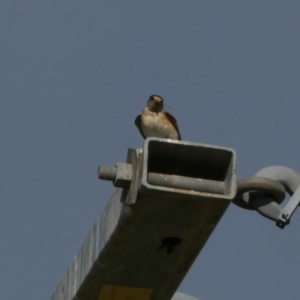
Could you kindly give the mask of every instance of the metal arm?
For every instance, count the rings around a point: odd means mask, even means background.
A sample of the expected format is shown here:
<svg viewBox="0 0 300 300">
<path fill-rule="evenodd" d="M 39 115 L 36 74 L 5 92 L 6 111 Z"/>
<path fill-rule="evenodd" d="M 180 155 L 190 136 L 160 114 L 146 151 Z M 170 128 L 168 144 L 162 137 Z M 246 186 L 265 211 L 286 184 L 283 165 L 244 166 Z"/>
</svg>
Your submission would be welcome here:
<svg viewBox="0 0 300 300">
<path fill-rule="evenodd" d="M 116 186 L 124 186 L 116 191 L 110 200 L 51 298 L 51 300 L 108 300 L 121 299 L 146 300 L 193 300 L 189 295 L 177 294 L 173 295 L 234 197 L 236 192 L 236 177 L 235 173 L 236 159 L 235 152 L 231 149 L 186 142 L 154 138 L 145 139 L 143 151 L 129 149 L 126 164 L 119 164 L 111 169 L 99 170 L 99 174 L 113 181 Z M 151 179 L 151 173 L 164 174 L 157 186 Z M 171 176 L 185 177 L 186 182 L 183 186 Z M 168 178 L 166 186 L 161 182 Z"/>
</svg>

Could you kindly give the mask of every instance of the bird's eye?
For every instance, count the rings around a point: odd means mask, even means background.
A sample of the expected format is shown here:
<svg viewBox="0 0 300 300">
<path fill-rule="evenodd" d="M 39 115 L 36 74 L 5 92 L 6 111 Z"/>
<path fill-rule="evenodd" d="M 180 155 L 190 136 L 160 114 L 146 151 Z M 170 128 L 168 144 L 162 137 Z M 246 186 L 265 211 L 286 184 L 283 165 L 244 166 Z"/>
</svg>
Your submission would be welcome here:
<svg viewBox="0 0 300 300">
<path fill-rule="evenodd" d="M 150 96 L 150 100 L 154 100 L 155 99 L 154 96 Z"/>
</svg>

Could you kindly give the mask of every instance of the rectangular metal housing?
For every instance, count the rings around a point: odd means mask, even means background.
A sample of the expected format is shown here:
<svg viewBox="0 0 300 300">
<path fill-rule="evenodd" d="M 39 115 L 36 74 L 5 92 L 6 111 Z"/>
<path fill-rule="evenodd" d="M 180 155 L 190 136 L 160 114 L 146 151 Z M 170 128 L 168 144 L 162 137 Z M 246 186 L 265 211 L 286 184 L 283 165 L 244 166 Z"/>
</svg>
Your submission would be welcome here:
<svg viewBox="0 0 300 300">
<path fill-rule="evenodd" d="M 148 189 L 153 189 L 152 185 L 148 184 L 148 173 L 152 172 L 159 173 L 176 175 L 195 178 L 214 182 L 224 183 L 224 194 L 214 194 L 210 197 L 231 200 L 235 196 L 236 190 L 236 154 L 233 149 L 203 144 L 193 143 L 185 141 L 170 140 L 155 138 L 147 138 L 144 144 L 143 175 L 141 185 Z M 208 196 L 207 193 L 199 191 L 181 191 L 168 188 L 163 188 L 162 190 L 179 193 L 179 192 L 197 195 L 198 196 Z M 154 188 L 159 190 L 159 187 Z"/>
</svg>

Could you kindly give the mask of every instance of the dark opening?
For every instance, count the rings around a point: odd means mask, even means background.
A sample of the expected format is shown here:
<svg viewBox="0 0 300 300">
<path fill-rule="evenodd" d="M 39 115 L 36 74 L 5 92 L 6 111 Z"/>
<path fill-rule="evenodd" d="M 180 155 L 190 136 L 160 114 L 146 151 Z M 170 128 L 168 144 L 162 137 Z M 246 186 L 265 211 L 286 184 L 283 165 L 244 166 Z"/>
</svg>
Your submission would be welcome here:
<svg viewBox="0 0 300 300">
<path fill-rule="evenodd" d="M 197 146 L 158 142 L 159 141 L 150 141 L 148 151 L 148 172 L 152 172 L 198 178 L 219 181 L 225 181 L 232 158 L 232 152 L 221 149 L 217 149 L 206 147 L 201 147 Z"/>
</svg>

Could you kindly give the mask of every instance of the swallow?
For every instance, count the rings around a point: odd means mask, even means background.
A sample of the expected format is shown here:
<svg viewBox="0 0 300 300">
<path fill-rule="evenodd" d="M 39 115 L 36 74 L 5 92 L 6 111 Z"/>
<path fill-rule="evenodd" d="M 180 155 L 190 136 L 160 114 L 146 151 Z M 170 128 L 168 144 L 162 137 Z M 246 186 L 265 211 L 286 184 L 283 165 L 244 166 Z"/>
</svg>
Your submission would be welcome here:
<svg viewBox="0 0 300 300">
<path fill-rule="evenodd" d="M 169 113 L 164 110 L 163 103 L 163 98 L 157 95 L 153 95 L 148 98 L 147 104 L 142 113 L 137 116 L 135 120 L 135 124 L 141 134 L 145 139 L 148 137 L 152 137 L 167 138 L 172 139 L 181 140 L 181 136 L 178 128 L 176 119 Z"/>
</svg>

